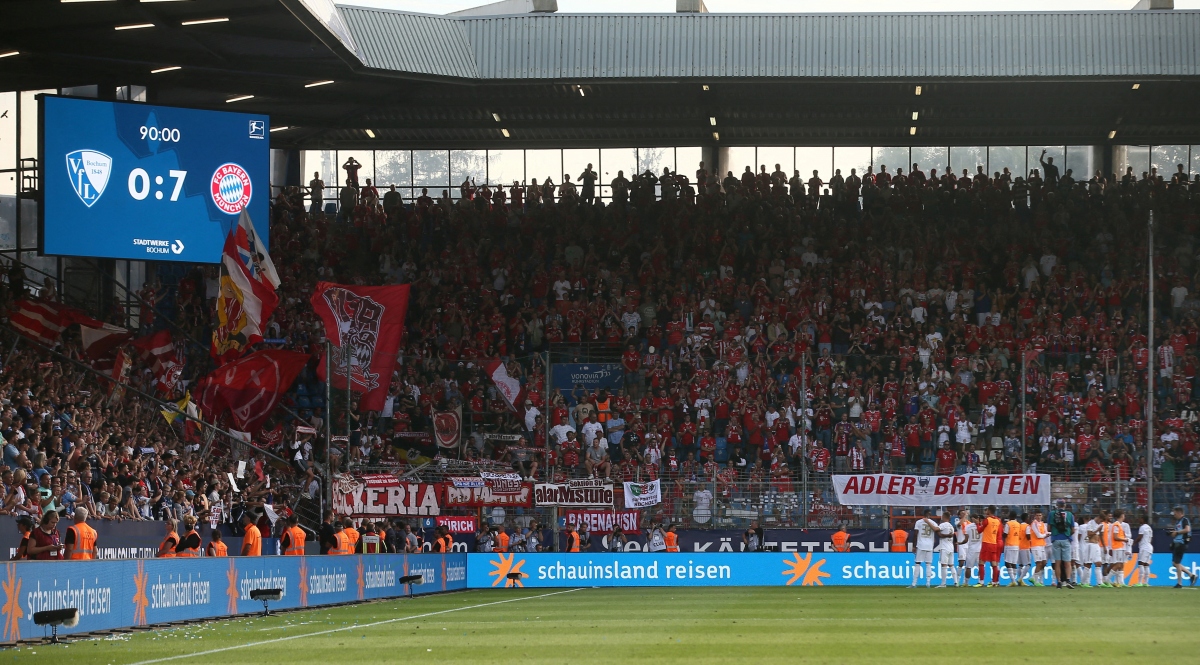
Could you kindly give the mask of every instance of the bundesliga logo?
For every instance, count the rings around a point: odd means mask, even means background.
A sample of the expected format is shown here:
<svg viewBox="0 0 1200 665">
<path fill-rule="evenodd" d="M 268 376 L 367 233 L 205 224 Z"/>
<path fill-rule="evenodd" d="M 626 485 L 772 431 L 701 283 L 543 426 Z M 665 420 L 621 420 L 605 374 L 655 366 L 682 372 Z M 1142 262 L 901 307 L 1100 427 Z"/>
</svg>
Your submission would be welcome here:
<svg viewBox="0 0 1200 665">
<path fill-rule="evenodd" d="M 250 201 L 252 193 L 252 185 L 250 177 L 241 166 L 233 163 L 225 163 L 216 169 L 210 181 L 212 200 L 224 212 L 228 214 L 237 214 L 247 207 Z"/>
</svg>

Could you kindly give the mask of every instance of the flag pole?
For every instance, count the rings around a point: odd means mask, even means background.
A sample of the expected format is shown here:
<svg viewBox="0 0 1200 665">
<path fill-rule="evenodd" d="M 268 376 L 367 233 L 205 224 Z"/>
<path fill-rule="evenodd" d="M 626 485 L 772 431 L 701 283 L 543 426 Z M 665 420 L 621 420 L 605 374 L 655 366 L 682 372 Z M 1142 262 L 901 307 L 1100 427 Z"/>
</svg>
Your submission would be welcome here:
<svg viewBox="0 0 1200 665">
<path fill-rule="evenodd" d="M 1153 232 L 1154 214 L 1152 208 L 1149 213 L 1148 228 L 1148 356 L 1146 414 L 1146 443 L 1147 501 L 1147 512 L 1153 524 L 1154 506 L 1153 487 L 1154 489 L 1153 466 L 1154 447 L 1155 385 L 1154 376 L 1157 362 L 1155 348 L 1155 281 L 1154 258 L 1154 236 Z"/>
<path fill-rule="evenodd" d="M 351 424 L 352 381 L 351 358 L 353 351 L 352 345 L 350 339 L 342 339 L 342 346 L 345 356 L 346 395 L 347 441 L 346 460 L 348 469 L 351 443 L 351 433 L 352 429 Z"/>
<path fill-rule="evenodd" d="M 326 482 L 325 493 L 326 505 L 325 510 L 331 510 L 333 506 L 333 474 L 331 450 L 332 446 L 332 397 L 331 393 L 332 373 L 332 341 L 327 337 L 325 341 L 325 372 L 326 376 L 325 389 L 326 418 L 325 423 L 325 452 Z"/>
</svg>

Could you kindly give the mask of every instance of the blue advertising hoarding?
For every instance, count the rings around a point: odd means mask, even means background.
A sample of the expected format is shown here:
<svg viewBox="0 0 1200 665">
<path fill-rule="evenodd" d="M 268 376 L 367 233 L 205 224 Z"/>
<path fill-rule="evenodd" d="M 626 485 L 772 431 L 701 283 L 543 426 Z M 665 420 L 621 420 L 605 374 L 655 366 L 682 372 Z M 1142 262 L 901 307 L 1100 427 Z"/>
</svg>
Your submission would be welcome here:
<svg viewBox="0 0 1200 665">
<path fill-rule="evenodd" d="M 43 96 L 40 109 L 40 179 L 43 195 L 40 217 L 39 247 L 43 254 L 202 263 L 219 263 L 226 232 L 237 223 L 241 210 L 247 210 L 264 242 L 268 241 L 269 163 L 268 116 L 50 96 Z"/>
<path fill-rule="evenodd" d="M 81 613 L 78 626 L 60 631 L 76 633 L 257 612 L 263 609 L 261 602 L 251 599 L 250 592 L 262 588 L 282 588 L 282 599 L 271 604 L 272 609 L 291 609 L 413 594 L 418 595 L 466 588 L 466 554 L 224 557 L 218 558 L 50 562 L 27 561 L 6 563 L 0 582 L 0 594 L 3 598 L 3 643 L 42 636 L 44 630 L 31 621 L 36 611 L 74 607 Z M 422 574 L 423 584 L 400 585 L 401 576 Z"/>
<path fill-rule="evenodd" d="M 611 392 L 623 387 L 624 371 L 620 363 L 554 363 L 551 375 L 553 388 L 561 392 L 568 404 L 575 405 L 575 399 L 572 393 L 578 386 L 590 392 L 595 392 L 602 388 L 608 388 Z"/>
<path fill-rule="evenodd" d="M 736 553 L 684 553 L 610 553 L 468 554 L 468 588 L 498 588 L 512 586 L 531 588 L 575 587 L 776 586 L 896 586 L 912 584 L 913 555 L 908 553 L 828 553 L 818 552 Z M 1160 554 L 1153 559 L 1149 583 L 1153 586 L 1173 586 L 1177 581 L 1168 555 Z M 1191 571 L 1200 572 L 1200 555 L 1185 555 L 1184 563 Z M 1139 582 L 1135 562 L 1128 562 L 1126 568 L 1129 584 Z M 510 573 L 521 573 L 519 584 L 508 579 Z M 1001 583 L 1008 583 L 1008 573 L 1001 566 Z M 1047 569 L 1045 579 L 1052 580 L 1051 571 Z"/>
</svg>

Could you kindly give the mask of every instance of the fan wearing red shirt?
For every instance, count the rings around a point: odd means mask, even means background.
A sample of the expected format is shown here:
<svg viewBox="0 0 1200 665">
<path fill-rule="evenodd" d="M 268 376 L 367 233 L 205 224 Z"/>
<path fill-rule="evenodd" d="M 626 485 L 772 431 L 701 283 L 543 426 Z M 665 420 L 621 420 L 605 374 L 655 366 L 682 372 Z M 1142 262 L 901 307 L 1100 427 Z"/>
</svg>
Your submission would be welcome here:
<svg viewBox="0 0 1200 665">
<path fill-rule="evenodd" d="M 942 442 L 936 456 L 936 475 L 952 475 L 955 469 L 957 460 L 957 455 L 949 446 L 948 442 Z"/>
</svg>

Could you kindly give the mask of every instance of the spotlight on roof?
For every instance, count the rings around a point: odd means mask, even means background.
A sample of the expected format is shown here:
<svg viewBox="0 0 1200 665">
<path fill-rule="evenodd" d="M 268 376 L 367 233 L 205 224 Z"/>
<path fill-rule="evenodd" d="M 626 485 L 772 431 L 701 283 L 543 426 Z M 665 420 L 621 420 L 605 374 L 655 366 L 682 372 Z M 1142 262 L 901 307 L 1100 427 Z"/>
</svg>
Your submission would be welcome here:
<svg viewBox="0 0 1200 665">
<path fill-rule="evenodd" d="M 714 140 L 720 140 L 719 133 L 715 131 L 711 133 Z"/>
<path fill-rule="evenodd" d="M 1140 88 L 1140 83 L 1136 83 L 1132 84 L 1132 90 L 1139 90 Z"/>
<path fill-rule="evenodd" d="M 915 95 L 919 97 L 922 93 L 922 86 L 918 85 L 915 88 Z"/>
<path fill-rule="evenodd" d="M 136 24 L 128 24 L 115 26 L 113 29 L 119 31 L 152 28 L 154 27 L 154 23 L 140 23 Z"/>
<path fill-rule="evenodd" d="M 231 19 L 227 17 L 215 17 L 213 18 L 189 20 L 180 22 L 182 26 L 190 26 L 217 23 L 227 22 Z"/>
<path fill-rule="evenodd" d="M 911 116 L 913 121 L 914 121 L 918 120 L 919 112 L 915 111 L 914 111 Z"/>
<path fill-rule="evenodd" d="M 289 126 L 280 126 L 278 127 L 272 127 L 269 131 L 272 133 L 279 131 L 284 131 L 292 128 Z"/>
<path fill-rule="evenodd" d="M 12 50 L 14 51 L 0 52 L 0 58 L 12 57 L 20 54 L 20 52 L 16 50 Z"/>
<path fill-rule="evenodd" d="M 167 66 L 160 68 L 151 70 L 151 74 L 156 74 L 179 70 L 183 68 L 180 66 Z"/>
<path fill-rule="evenodd" d="M 61 625 L 69 628 L 74 627 L 78 624 L 79 618 L 78 609 L 73 607 L 53 610 L 47 610 L 34 613 L 33 620 L 36 625 L 43 626 L 48 625 L 52 627 L 52 632 L 51 643 L 60 643 L 57 634 L 57 628 Z"/>
<path fill-rule="evenodd" d="M 502 134 L 505 138 L 509 138 L 510 134 L 509 130 L 505 128 L 501 128 L 501 132 Z"/>
<path fill-rule="evenodd" d="M 502 121 L 498 113 L 492 113 L 492 118 L 493 116 L 494 121 L 498 122 Z"/>
<path fill-rule="evenodd" d="M 717 120 L 715 116 L 711 116 L 709 117 L 710 125 L 712 126 L 716 126 L 717 122 Z"/>
<path fill-rule="evenodd" d="M 309 83 L 304 85 L 305 88 L 312 88 L 327 85 L 336 82 L 332 80 L 322 80 Z"/>
<path fill-rule="evenodd" d="M 702 87 L 702 91 L 710 91 L 710 86 L 706 84 L 703 84 Z"/>
<path fill-rule="evenodd" d="M 365 129 L 364 131 L 368 137 L 373 139 L 377 137 L 376 136 L 372 129 Z"/>
<path fill-rule="evenodd" d="M 237 96 L 226 100 L 225 99 L 226 103 L 231 103 L 235 102 L 242 101 L 254 98 L 254 95 L 240 95 L 242 96 Z"/>
<path fill-rule="evenodd" d="M 910 135 L 916 135 L 918 129 L 914 126 L 910 126 L 909 131 Z"/>
<path fill-rule="evenodd" d="M 1116 134 L 1116 130 L 1111 130 L 1107 135 L 1109 140 L 1111 140 L 1115 138 Z"/>
</svg>

